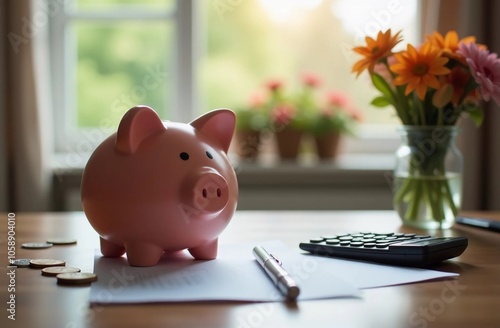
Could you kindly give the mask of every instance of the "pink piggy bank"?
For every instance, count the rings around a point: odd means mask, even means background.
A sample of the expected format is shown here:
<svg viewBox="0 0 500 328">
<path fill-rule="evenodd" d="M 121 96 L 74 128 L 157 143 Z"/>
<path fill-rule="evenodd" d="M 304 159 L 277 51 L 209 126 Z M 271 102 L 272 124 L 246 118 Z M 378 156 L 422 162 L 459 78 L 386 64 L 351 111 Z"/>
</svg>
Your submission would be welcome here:
<svg viewBox="0 0 500 328">
<path fill-rule="evenodd" d="M 214 110 L 205 114 L 188 124 L 163 122 L 150 107 L 139 106 L 131 109 L 124 115 L 116 132 L 100 144 L 89 159 L 83 174 L 81 189 L 82 205 L 89 222 L 99 234 L 102 254 L 108 257 L 118 257 L 126 253 L 130 266 L 152 266 L 158 263 L 163 253 L 172 253 L 187 249 L 195 259 L 209 260 L 217 257 L 218 235 L 226 228 L 236 208 L 238 195 L 238 187 L 235 173 L 227 157 L 227 153 L 235 127 L 235 116 L 232 111 L 225 109 Z"/>
</svg>

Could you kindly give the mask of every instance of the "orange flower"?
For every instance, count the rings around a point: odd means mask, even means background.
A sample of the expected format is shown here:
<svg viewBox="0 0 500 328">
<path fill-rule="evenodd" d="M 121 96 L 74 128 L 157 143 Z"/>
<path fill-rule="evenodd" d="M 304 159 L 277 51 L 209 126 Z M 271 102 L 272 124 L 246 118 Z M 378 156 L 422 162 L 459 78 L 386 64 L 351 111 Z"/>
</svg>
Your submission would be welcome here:
<svg viewBox="0 0 500 328">
<path fill-rule="evenodd" d="M 437 32 L 434 32 L 433 35 L 426 35 L 426 43 L 429 43 L 441 50 L 446 54 L 448 54 L 454 57 L 457 57 L 456 52 L 458 49 L 458 44 L 461 42 L 466 43 L 475 42 L 477 39 L 473 36 L 469 36 L 459 40 L 458 35 L 456 31 L 452 30 L 452 31 L 447 32 L 445 36 L 444 36 Z"/>
<path fill-rule="evenodd" d="M 435 32 L 431 35 L 427 35 L 425 38 L 427 43 L 431 44 L 435 47 L 443 51 L 444 55 L 454 59 L 460 60 L 461 62 L 465 63 L 463 57 L 458 54 L 457 55 L 458 45 L 460 42 L 465 43 L 476 42 L 476 37 L 470 36 L 464 38 L 460 40 L 458 39 L 458 35 L 456 31 L 450 31 L 444 36 L 438 32 Z"/>
<path fill-rule="evenodd" d="M 357 77 L 366 69 L 373 73 L 374 66 L 384 58 L 391 55 L 393 47 L 401 41 L 400 32 L 393 36 L 391 36 L 391 31 L 389 28 L 385 33 L 379 32 L 376 40 L 370 37 L 365 37 L 366 43 L 366 47 L 361 47 L 363 46 L 353 48 L 353 51 L 365 57 L 364 58 L 355 63 L 353 66 L 352 72 L 357 72 Z"/>
<path fill-rule="evenodd" d="M 442 51 L 427 43 L 422 46 L 419 50 L 415 49 L 412 45 L 408 44 L 406 51 L 395 54 L 397 62 L 389 67 L 397 76 L 392 83 L 395 85 L 407 85 L 405 91 L 406 96 L 414 90 L 416 90 L 419 99 L 423 100 L 428 87 L 436 89 L 441 86 L 436 76 L 448 74 L 450 70 L 444 66 L 449 59 L 441 56 Z"/>
</svg>

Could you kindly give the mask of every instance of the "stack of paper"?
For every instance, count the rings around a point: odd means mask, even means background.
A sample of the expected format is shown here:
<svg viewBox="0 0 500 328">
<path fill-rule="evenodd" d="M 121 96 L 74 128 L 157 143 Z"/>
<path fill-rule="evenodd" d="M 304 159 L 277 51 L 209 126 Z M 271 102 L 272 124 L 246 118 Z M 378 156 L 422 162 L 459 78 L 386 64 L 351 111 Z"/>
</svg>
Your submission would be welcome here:
<svg viewBox="0 0 500 328">
<path fill-rule="evenodd" d="M 458 274 L 414 268 L 397 267 L 307 255 L 291 250 L 281 241 L 268 241 L 253 244 L 221 245 L 217 259 L 210 261 L 195 260 L 187 254 L 162 259 L 158 265 L 153 267 L 130 267 L 125 258 L 105 258 L 96 253 L 94 271 L 98 276 L 98 281 L 92 284 L 89 302 L 103 304 L 194 301 L 224 300 L 239 301 L 280 301 L 284 298 L 251 254 L 253 247 L 259 245 L 281 260 L 283 268 L 295 279 L 301 290 L 298 300 L 305 300 L 341 297 L 361 297 L 360 289 L 402 284 L 433 279 L 458 276 Z"/>
</svg>

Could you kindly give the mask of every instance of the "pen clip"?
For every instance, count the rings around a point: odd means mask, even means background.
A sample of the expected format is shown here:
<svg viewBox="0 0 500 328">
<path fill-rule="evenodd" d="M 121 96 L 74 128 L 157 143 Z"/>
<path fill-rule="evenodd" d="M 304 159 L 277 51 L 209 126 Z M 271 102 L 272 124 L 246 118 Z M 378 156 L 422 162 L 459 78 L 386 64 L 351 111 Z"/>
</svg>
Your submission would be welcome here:
<svg viewBox="0 0 500 328">
<path fill-rule="evenodd" d="M 278 265 L 282 266 L 282 261 L 275 257 L 273 254 L 269 254 L 271 258 L 272 257 L 278 264 Z"/>
</svg>

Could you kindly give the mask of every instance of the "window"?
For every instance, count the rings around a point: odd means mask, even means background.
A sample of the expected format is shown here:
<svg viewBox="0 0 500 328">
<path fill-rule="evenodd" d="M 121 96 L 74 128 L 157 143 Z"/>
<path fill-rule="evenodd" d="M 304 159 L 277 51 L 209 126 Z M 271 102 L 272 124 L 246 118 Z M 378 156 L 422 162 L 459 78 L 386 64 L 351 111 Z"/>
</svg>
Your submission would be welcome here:
<svg viewBox="0 0 500 328">
<path fill-rule="evenodd" d="M 161 117 L 180 120 L 192 117 L 192 82 L 190 78 L 192 49 L 192 1 L 156 0 L 73 0 L 60 3 L 61 8 L 51 19 L 50 35 L 55 112 L 55 135 L 57 152 L 71 154 L 64 162 L 82 162 L 102 140 L 115 130 L 121 117 L 128 109 L 137 104 L 146 104 L 156 109 Z M 187 111 L 175 111 L 174 108 L 187 108 Z"/>
<path fill-rule="evenodd" d="M 156 109 L 163 119 L 189 121 L 202 112 L 219 107 L 234 107 L 242 105 L 253 91 L 261 86 L 266 79 L 278 77 L 292 82 L 302 72 L 314 72 L 322 76 L 326 87 L 349 93 L 358 108 L 363 110 L 365 119 L 357 139 L 345 145 L 351 151 L 383 151 L 394 146 L 381 140 L 395 139 L 394 125 L 396 121 L 391 110 L 375 110 L 368 105 L 375 93 L 366 76 L 355 77 L 349 71 L 355 58 L 350 49 L 367 35 L 373 35 L 380 29 L 404 30 L 405 42 L 418 42 L 418 2 L 414 0 L 214 0 L 207 1 L 173 0 L 69 0 L 61 3 L 62 9 L 51 20 L 52 69 L 54 84 L 56 150 L 61 153 L 71 153 L 84 158 L 99 142 L 116 129 L 120 118 L 127 109 L 137 104 L 146 104 Z"/>
<path fill-rule="evenodd" d="M 346 149 L 350 152 L 393 152 L 398 142 L 395 125 L 398 121 L 390 107 L 383 110 L 371 108 L 369 104 L 376 94 L 367 74 L 356 78 L 351 72 L 351 68 L 357 57 L 351 49 L 365 40 L 365 35 L 375 36 L 378 31 L 390 28 L 394 31 L 402 30 L 405 42 L 419 43 L 418 2 L 413 0 L 278 0 L 226 1 L 205 1 L 202 9 L 207 37 L 205 53 L 200 64 L 200 88 L 206 108 L 212 108 L 245 105 L 251 93 L 263 85 L 267 79 L 276 78 L 283 80 L 287 89 L 296 87 L 301 73 L 310 72 L 319 75 L 323 81 L 323 89 L 333 89 L 347 93 L 365 118 L 358 132 L 358 138 L 353 138 L 344 143 Z M 400 43 L 399 49 L 407 46 Z"/>
</svg>

